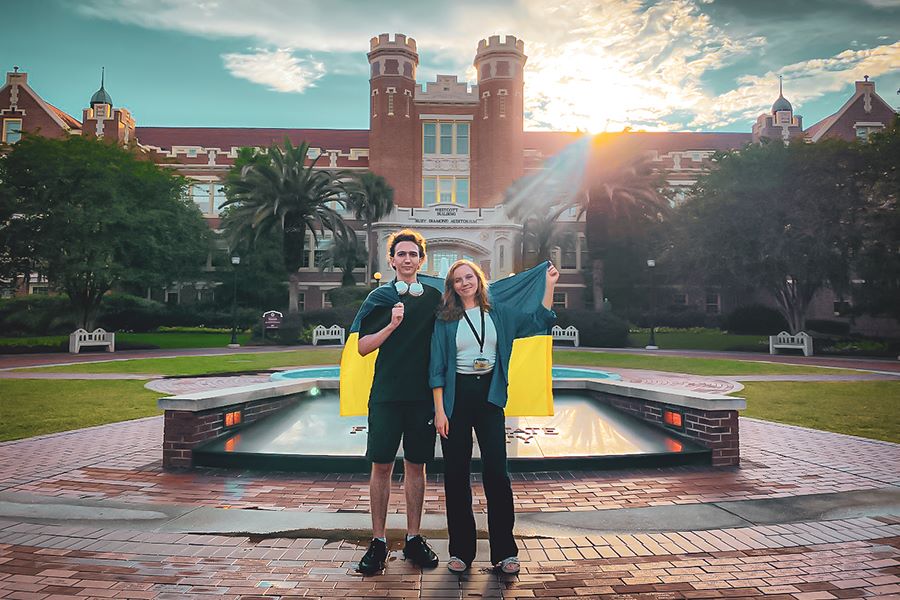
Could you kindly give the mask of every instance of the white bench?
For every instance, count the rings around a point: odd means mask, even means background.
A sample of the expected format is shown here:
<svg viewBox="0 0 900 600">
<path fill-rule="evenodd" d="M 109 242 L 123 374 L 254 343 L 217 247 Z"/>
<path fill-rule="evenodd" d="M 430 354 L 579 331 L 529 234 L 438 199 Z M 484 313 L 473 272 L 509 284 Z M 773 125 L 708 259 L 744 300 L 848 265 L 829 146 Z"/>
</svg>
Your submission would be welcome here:
<svg viewBox="0 0 900 600">
<path fill-rule="evenodd" d="M 115 352 L 115 333 L 107 332 L 101 328 L 96 328 L 93 332 L 89 332 L 82 328 L 79 328 L 69 336 L 69 353 L 78 354 L 81 348 L 87 346 L 106 346 L 107 352 Z"/>
<path fill-rule="evenodd" d="M 317 345 L 319 341 L 328 340 L 338 340 L 342 346 L 345 342 L 345 329 L 337 324 L 327 328 L 322 325 L 318 325 L 313 329 L 312 340 L 313 345 Z"/>
<path fill-rule="evenodd" d="M 811 356 L 813 353 L 813 341 L 810 335 L 804 332 L 800 332 L 795 335 L 789 334 L 788 332 L 782 331 L 777 335 L 769 337 L 769 351 L 771 355 L 777 354 L 777 349 L 798 349 L 803 351 L 804 356 Z"/>
<path fill-rule="evenodd" d="M 578 329 L 571 325 L 564 329 L 558 325 L 554 325 L 551 329 L 551 334 L 554 342 L 557 341 L 572 341 L 575 347 L 579 347 L 579 334 Z"/>
</svg>

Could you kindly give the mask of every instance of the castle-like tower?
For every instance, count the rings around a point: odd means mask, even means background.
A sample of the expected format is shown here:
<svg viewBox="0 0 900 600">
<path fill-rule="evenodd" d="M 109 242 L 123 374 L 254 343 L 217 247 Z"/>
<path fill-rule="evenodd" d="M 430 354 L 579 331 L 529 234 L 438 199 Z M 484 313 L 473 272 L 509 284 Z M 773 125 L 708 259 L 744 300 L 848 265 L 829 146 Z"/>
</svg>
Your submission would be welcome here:
<svg viewBox="0 0 900 600">
<path fill-rule="evenodd" d="M 420 167 L 422 160 L 422 146 L 419 133 L 420 129 L 414 101 L 416 85 L 416 70 L 419 62 L 416 41 L 398 33 L 392 39 L 388 33 L 371 38 L 368 59 L 370 66 L 370 107 L 369 166 L 370 170 L 384 177 L 395 190 L 395 205 L 404 207 L 421 206 L 421 184 Z"/>
<path fill-rule="evenodd" d="M 114 108 L 113 102 L 105 87 L 105 72 L 101 72 L 101 86 L 92 96 L 89 103 L 90 107 L 83 110 L 83 120 L 82 127 L 83 135 L 91 135 L 125 145 L 135 139 L 135 122 L 130 112 L 124 108 Z"/>
<path fill-rule="evenodd" d="M 523 174 L 523 97 L 524 83 L 523 70 L 527 58 L 524 52 L 524 41 L 508 35 L 502 41 L 499 35 L 479 42 L 474 63 L 477 73 L 479 100 L 473 131 L 472 158 L 472 207 L 490 207 L 502 202 L 504 192 L 511 183 Z"/>
</svg>

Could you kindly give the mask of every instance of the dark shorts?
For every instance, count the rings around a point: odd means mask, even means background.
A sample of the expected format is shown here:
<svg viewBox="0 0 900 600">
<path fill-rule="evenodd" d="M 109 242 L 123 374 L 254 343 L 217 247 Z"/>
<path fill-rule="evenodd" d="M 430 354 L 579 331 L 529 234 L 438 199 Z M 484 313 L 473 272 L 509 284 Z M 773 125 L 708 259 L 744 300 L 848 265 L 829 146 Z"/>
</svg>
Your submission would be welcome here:
<svg viewBox="0 0 900 600">
<path fill-rule="evenodd" d="M 404 459 L 412 463 L 424 464 L 434 459 L 436 435 L 433 421 L 434 415 L 433 404 L 423 403 L 377 403 L 369 405 L 368 422 L 368 434 L 366 458 L 372 463 L 392 463 L 395 459 L 402 438 Z"/>
</svg>

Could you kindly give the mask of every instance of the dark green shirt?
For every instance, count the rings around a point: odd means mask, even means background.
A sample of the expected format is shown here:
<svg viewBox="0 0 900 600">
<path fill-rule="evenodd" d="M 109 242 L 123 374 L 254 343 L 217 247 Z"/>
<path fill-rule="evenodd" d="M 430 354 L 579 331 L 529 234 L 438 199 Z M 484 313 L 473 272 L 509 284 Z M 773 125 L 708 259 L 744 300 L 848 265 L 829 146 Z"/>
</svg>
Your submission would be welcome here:
<svg viewBox="0 0 900 600">
<path fill-rule="evenodd" d="M 400 297 L 405 307 L 403 320 L 380 347 L 376 361 L 374 379 L 368 403 L 407 402 L 433 402 L 432 392 L 428 381 L 431 341 L 437 308 L 441 299 L 441 292 L 426 284 L 423 295 L 416 297 L 407 294 Z M 363 319 L 360 329 L 360 337 L 378 332 L 390 323 L 392 306 L 384 306 L 375 309 Z"/>
</svg>

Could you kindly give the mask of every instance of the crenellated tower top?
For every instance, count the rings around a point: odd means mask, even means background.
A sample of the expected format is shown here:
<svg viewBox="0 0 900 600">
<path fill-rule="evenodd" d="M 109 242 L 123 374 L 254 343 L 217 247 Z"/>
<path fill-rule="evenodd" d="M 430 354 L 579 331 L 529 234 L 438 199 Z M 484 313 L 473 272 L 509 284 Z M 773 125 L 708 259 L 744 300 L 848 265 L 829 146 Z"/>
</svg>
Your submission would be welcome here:
<svg viewBox="0 0 900 600">
<path fill-rule="evenodd" d="M 370 51 L 367 56 L 370 64 L 372 78 L 395 75 L 414 81 L 416 77 L 416 71 L 419 61 L 415 39 L 409 38 L 404 34 L 396 33 L 392 39 L 386 32 L 370 39 Z"/>
<path fill-rule="evenodd" d="M 516 52 L 524 55 L 524 41 L 518 39 L 514 36 L 510 35 L 505 36 L 505 39 L 501 41 L 501 35 L 489 36 L 487 40 L 483 39 L 479 41 L 477 49 L 477 54 L 492 52 Z"/>
<path fill-rule="evenodd" d="M 394 49 L 404 49 L 417 54 L 417 45 L 415 39 L 409 38 L 404 34 L 396 33 L 392 41 L 390 34 L 384 33 L 370 39 L 370 52 L 380 48 L 385 49 L 389 48 Z"/>
</svg>

